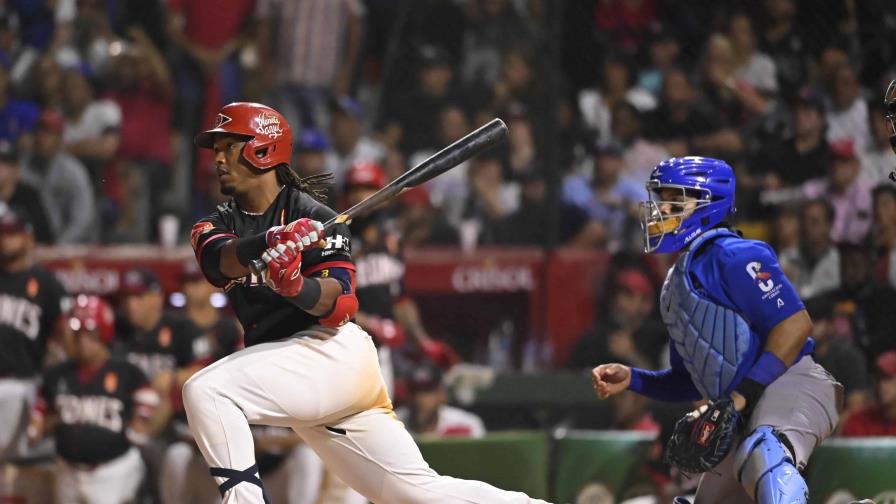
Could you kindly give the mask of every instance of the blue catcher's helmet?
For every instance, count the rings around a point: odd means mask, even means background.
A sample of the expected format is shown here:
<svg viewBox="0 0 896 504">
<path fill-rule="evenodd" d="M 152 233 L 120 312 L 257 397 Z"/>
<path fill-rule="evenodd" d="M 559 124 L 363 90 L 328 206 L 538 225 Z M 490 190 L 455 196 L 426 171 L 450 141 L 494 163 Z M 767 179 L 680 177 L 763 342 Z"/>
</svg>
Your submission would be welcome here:
<svg viewBox="0 0 896 504">
<path fill-rule="evenodd" d="M 724 161 L 708 157 L 690 156 L 679 158 L 672 158 L 662 162 L 655 167 L 646 185 L 649 200 L 640 203 L 641 223 L 645 240 L 645 252 L 671 253 L 681 250 L 702 233 L 722 222 L 735 212 L 735 178 L 732 168 Z M 659 192 L 664 189 L 681 190 L 682 197 L 673 201 L 660 199 Z M 671 211 L 665 215 L 660 211 L 663 205 L 670 205 Z M 696 205 L 684 204 L 685 198 L 696 198 Z"/>
</svg>

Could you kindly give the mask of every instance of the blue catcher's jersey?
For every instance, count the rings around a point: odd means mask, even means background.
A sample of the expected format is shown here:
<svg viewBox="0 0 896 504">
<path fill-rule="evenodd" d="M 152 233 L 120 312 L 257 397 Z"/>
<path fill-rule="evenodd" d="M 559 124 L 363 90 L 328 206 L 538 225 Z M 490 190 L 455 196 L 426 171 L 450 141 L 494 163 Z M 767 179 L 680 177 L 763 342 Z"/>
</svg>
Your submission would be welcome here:
<svg viewBox="0 0 896 504">
<path fill-rule="evenodd" d="M 795 290 L 781 270 L 774 252 L 766 243 L 744 239 L 728 229 L 720 228 L 706 232 L 696 239 L 670 270 L 661 292 L 661 313 L 671 337 L 672 367 L 684 366 L 697 390 L 706 398 L 728 397 L 760 356 L 771 328 L 805 307 Z M 811 353 L 815 343 L 809 338 L 800 356 Z"/>
</svg>

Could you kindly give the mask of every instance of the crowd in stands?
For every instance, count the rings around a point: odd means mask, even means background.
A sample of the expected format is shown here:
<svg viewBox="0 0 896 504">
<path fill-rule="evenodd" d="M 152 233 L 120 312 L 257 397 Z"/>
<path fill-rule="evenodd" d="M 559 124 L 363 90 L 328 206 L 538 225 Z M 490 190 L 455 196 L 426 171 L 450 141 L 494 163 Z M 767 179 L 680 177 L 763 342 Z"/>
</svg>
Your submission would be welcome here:
<svg viewBox="0 0 896 504">
<path fill-rule="evenodd" d="M 896 73 L 896 3 L 883 0 L 585 0 L 562 2 L 527 0 L 421 0 L 407 3 L 371 0 L 22 0 L 0 2 L 0 200 L 25 215 L 38 245 L 158 243 L 162 219 L 175 215 L 183 243 L 190 225 L 222 201 L 209 151 L 194 148 L 193 135 L 209 126 L 221 105 L 238 100 L 265 102 L 283 112 L 295 132 L 293 168 L 300 176 L 333 173 L 328 202 L 337 209 L 346 205 L 346 173 L 360 163 L 375 163 L 388 181 L 495 116 L 505 119 L 510 131 L 507 143 L 402 196 L 389 210 L 402 247 L 557 246 L 604 250 L 613 255 L 594 329 L 582 335 L 567 366 L 578 370 L 614 360 L 646 368 L 665 367 L 668 340 L 655 308 L 666 262 L 643 257 L 637 203 L 646 197 L 644 182 L 656 163 L 673 156 L 718 156 L 733 165 L 738 177 L 736 226 L 749 237 L 770 241 L 813 318 L 817 360 L 847 388 L 842 436 L 896 435 L 896 194 L 896 185 L 887 179 L 896 166 L 883 115 L 883 90 Z M 113 349 L 140 367 L 164 398 L 195 369 L 239 346 L 239 328 L 210 303 L 212 288 L 193 271 L 184 278 L 184 315 L 169 319 L 154 278 L 135 271 L 118 303 L 123 337 Z M 436 434 L 457 429 L 478 437 L 485 427 L 455 410 L 446 414 L 462 425 L 445 427 L 435 412 L 446 402 L 439 371 L 424 367 L 409 384 L 420 405 L 402 411 L 407 424 Z M 186 468 L 196 451 L 173 452 L 167 443 L 186 434 L 174 397 L 161 401 L 171 415 L 154 432 L 168 440 L 156 453 L 156 471 L 165 471 L 163 459 Z M 619 399 L 616 426 L 659 432 L 644 403 Z M 139 359 L 141 334 L 158 343 L 167 327 L 167 341 L 185 345 L 167 361 Z M 265 447 L 281 457 L 291 442 L 269 433 Z"/>
</svg>

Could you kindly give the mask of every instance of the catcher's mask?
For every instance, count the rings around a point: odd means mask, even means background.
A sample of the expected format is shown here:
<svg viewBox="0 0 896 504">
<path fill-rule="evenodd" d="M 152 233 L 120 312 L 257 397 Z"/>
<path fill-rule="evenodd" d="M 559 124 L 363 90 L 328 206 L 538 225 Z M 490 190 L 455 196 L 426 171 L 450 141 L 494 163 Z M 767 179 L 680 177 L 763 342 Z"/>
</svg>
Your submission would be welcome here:
<svg viewBox="0 0 896 504">
<path fill-rule="evenodd" d="M 886 116 L 889 133 L 889 139 L 891 147 L 896 154 L 896 80 L 893 80 L 888 87 L 885 96 Z M 896 170 L 888 175 L 892 181 L 896 182 Z"/>
</svg>

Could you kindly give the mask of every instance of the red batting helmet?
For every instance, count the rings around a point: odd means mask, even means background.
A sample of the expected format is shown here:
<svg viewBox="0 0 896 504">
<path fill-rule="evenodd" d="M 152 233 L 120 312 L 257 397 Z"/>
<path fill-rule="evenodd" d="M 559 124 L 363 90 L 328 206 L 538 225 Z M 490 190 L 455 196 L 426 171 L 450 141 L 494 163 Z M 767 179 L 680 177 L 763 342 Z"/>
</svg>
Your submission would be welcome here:
<svg viewBox="0 0 896 504">
<path fill-rule="evenodd" d="M 376 163 L 368 161 L 356 161 L 349 169 L 346 175 L 346 187 L 363 186 L 379 189 L 385 186 L 386 178 L 383 169 Z"/>
<path fill-rule="evenodd" d="M 114 314 L 108 303 L 98 296 L 82 295 L 76 296 L 73 308 L 69 311 L 68 318 L 69 327 L 74 331 L 85 330 L 96 333 L 104 343 L 110 344 L 114 337 Z"/>
<path fill-rule="evenodd" d="M 267 106 L 258 103 L 244 102 L 236 102 L 224 106 L 217 115 L 212 129 L 202 132 L 195 137 L 195 144 L 201 148 L 213 148 L 215 134 L 221 133 L 238 135 L 246 138 L 247 140 L 242 152 L 244 159 L 256 168 L 263 170 L 269 169 L 281 164 L 290 164 L 292 148 L 292 132 L 285 118 L 277 111 Z"/>
</svg>

